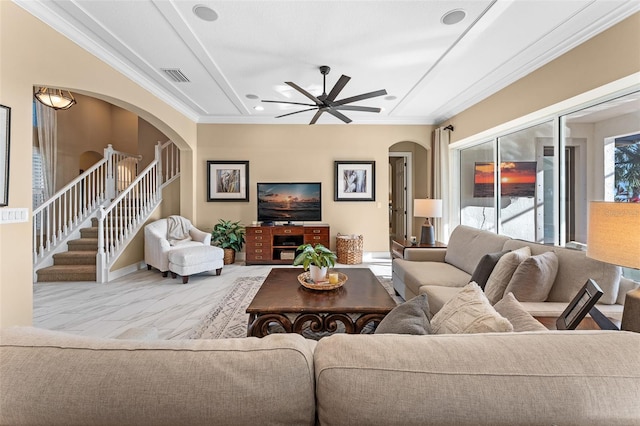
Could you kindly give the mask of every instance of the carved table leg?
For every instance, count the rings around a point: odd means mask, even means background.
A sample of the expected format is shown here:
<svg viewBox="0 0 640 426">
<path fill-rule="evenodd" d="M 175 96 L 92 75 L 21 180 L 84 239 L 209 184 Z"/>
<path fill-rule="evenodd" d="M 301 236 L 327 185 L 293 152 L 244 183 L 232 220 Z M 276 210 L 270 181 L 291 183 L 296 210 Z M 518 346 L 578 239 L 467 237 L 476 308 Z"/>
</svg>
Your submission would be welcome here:
<svg viewBox="0 0 640 426">
<path fill-rule="evenodd" d="M 263 337 L 269 334 L 269 323 L 274 322 L 280 324 L 288 334 L 292 332 L 292 325 L 290 320 L 285 315 L 272 313 L 273 314 L 250 314 L 249 322 L 247 332 L 247 337 Z"/>
<path fill-rule="evenodd" d="M 376 327 L 385 316 L 384 314 L 364 314 L 357 319 L 355 323 L 355 333 L 360 334 L 365 326 L 372 321 L 376 323 Z"/>
</svg>

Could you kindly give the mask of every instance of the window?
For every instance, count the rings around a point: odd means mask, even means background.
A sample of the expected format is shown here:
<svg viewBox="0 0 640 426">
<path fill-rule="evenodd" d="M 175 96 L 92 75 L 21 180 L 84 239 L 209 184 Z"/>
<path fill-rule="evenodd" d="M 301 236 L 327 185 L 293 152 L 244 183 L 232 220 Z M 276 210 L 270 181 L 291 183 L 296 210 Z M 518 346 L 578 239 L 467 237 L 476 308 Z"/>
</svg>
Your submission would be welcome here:
<svg viewBox="0 0 640 426">
<path fill-rule="evenodd" d="M 627 88 L 626 94 L 613 96 L 567 113 L 566 105 L 551 116 L 539 117 L 539 124 L 514 131 L 503 131 L 488 141 L 485 134 L 476 144 L 470 140 L 461 141 L 459 149 L 452 145 L 452 157 L 459 168 L 458 180 L 460 223 L 521 239 L 547 244 L 566 245 L 583 249 L 587 242 L 588 204 L 590 200 L 600 200 L 624 202 L 640 202 L 640 91 L 630 92 Z M 528 188 L 516 188 L 514 179 L 510 181 L 510 172 L 520 170 L 517 176 L 526 175 L 525 183 L 529 185 L 535 164 L 535 190 L 533 196 Z M 633 279 L 640 279 L 640 271 L 624 269 L 622 274 Z M 490 177 L 479 178 L 483 167 Z M 530 120 L 529 116 L 523 117 L 522 122 Z M 477 183 L 485 183 L 483 189 Z"/>
<path fill-rule="evenodd" d="M 553 190 L 555 160 L 554 162 L 553 126 L 552 122 L 546 122 L 464 149 L 460 150 L 460 199 L 461 223 L 481 229 L 493 231 L 516 238 L 552 244 L 556 241 L 556 233 L 554 215 L 557 208 Z"/>
</svg>

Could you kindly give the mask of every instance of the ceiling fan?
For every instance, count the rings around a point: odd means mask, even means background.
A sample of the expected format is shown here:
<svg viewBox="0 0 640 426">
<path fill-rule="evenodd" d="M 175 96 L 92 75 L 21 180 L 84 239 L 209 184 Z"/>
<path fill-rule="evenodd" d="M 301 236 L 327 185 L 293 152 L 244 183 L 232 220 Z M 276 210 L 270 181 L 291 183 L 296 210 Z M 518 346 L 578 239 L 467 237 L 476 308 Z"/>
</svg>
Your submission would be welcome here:
<svg viewBox="0 0 640 426">
<path fill-rule="evenodd" d="M 284 101 L 262 100 L 262 102 L 269 103 L 277 103 L 308 106 L 313 107 L 277 116 L 279 118 L 308 111 L 317 110 L 309 125 L 315 124 L 321 115 L 326 112 L 336 117 L 346 123 L 353 121 L 339 111 L 342 110 L 372 112 L 379 113 L 382 108 L 346 105 L 347 104 L 388 94 L 385 89 L 380 90 L 338 100 L 335 100 L 338 95 L 347 84 L 351 78 L 345 75 L 341 76 L 327 96 L 326 90 L 326 76 L 330 71 L 330 66 L 319 66 L 320 71 L 323 76 L 323 94 L 317 97 L 308 92 L 299 86 L 292 82 L 284 82 L 314 102 L 316 104 Z"/>
</svg>

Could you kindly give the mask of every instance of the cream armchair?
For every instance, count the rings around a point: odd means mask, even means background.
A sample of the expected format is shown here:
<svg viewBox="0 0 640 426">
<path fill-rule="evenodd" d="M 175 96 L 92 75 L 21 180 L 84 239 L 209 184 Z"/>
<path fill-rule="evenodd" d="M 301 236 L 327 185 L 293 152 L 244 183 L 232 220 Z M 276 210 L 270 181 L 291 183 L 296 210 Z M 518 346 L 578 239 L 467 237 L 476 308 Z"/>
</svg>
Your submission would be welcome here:
<svg viewBox="0 0 640 426">
<path fill-rule="evenodd" d="M 145 249 L 145 262 L 149 270 L 154 267 L 161 271 L 164 277 L 168 276 L 169 269 L 169 253 L 175 250 L 179 250 L 189 247 L 195 247 L 210 246 L 211 238 L 211 234 L 201 231 L 196 228 L 187 220 L 190 226 L 189 233 L 191 240 L 182 242 L 176 245 L 172 246 L 167 239 L 168 229 L 168 219 L 160 219 L 145 226 L 144 231 L 145 241 L 144 245 Z"/>
</svg>

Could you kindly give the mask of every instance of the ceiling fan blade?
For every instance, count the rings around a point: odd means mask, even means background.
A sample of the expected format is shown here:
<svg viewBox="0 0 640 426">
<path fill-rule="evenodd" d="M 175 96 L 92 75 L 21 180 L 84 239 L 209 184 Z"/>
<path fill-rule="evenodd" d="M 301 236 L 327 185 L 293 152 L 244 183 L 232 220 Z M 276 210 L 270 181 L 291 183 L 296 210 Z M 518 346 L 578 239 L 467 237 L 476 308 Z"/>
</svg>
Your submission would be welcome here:
<svg viewBox="0 0 640 426">
<path fill-rule="evenodd" d="M 342 90 L 349 81 L 351 78 L 345 75 L 342 75 L 336 83 L 328 95 L 326 99 L 326 100 L 331 101 L 333 101 Z"/>
<path fill-rule="evenodd" d="M 313 107 L 315 108 L 311 108 L 302 110 L 289 113 L 277 116 L 274 118 L 279 118 L 291 115 L 300 113 L 317 109 L 317 107 Z"/>
<path fill-rule="evenodd" d="M 266 100 L 261 100 L 261 102 L 267 103 L 271 103 L 290 104 L 296 105 L 311 106 L 317 106 L 317 105 L 305 103 L 295 102 L 284 101 Z"/>
<path fill-rule="evenodd" d="M 315 124 L 318 120 L 319 118 L 325 110 L 323 109 L 319 109 L 314 116 L 309 124 L 311 125 Z"/>
<path fill-rule="evenodd" d="M 381 108 L 373 107 L 359 106 L 343 105 L 339 105 L 334 107 L 335 109 L 340 110 L 349 110 L 354 111 L 371 112 L 377 113 L 381 112 Z"/>
<path fill-rule="evenodd" d="M 333 115 L 341 120 L 346 123 L 350 123 L 352 120 L 348 118 L 348 117 L 336 110 L 332 108 L 328 109 L 325 111 Z"/>
<path fill-rule="evenodd" d="M 321 105 L 322 103 L 319 99 L 305 90 L 299 86 L 292 82 L 286 82 L 284 83 L 292 87 L 302 94 L 316 103 L 317 105 Z"/>
<path fill-rule="evenodd" d="M 376 91 L 367 93 L 336 101 L 334 103 L 335 106 L 342 105 L 363 100 L 375 97 L 386 95 L 387 93 L 385 89 L 381 89 Z"/>
</svg>

